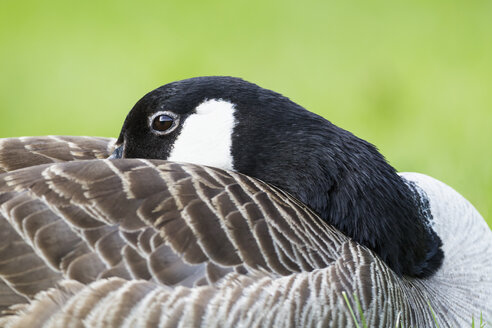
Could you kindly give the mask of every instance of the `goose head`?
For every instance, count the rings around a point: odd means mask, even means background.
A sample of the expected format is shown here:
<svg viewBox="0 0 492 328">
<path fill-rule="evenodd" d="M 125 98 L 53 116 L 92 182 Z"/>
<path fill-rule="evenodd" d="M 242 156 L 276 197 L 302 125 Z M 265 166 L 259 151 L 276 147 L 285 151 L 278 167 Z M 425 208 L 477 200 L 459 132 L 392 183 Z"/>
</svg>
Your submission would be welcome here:
<svg viewBox="0 0 492 328">
<path fill-rule="evenodd" d="M 139 100 L 127 116 L 117 142 L 117 148 L 110 158 L 141 158 L 158 159 L 212 166 L 241 173 L 262 180 L 287 192 L 311 208 L 324 220 L 354 240 L 370 248 L 398 274 L 416 277 L 428 277 L 438 270 L 443 260 L 441 241 L 430 225 L 432 218 L 415 187 L 397 174 L 373 145 L 344 130 L 277 93 L 237 78 L 227 77 L 198 77 L 167 84 L 152 91 Z"/>
</svg>

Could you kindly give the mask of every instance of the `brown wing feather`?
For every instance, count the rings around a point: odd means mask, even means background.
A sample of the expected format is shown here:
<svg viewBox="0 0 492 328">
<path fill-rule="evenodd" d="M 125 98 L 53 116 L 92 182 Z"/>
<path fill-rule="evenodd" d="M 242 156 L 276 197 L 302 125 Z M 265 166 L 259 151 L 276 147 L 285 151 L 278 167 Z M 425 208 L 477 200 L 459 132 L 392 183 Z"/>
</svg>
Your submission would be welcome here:
<svg viewBox="0 0 492 328">
<path fill-rule="evenodd" d="M 314 225 L 312 232 L 320 228 L 337 236 L 333 229 L 320 223 L 319 219 L 289 196 L 271 188 L 267 185 L 238 174 L 199 166 L 179 164 L 161 161 L 127 160 L 91 160 L 33 166 L 0 175 L 0 212 L 5 218 L 1 220 L 13 233 L 18 242 L 35 260 L 27 262 L 25 271 L 41 270 L 34 280 L 31 275 L 26 275 L 32 285 L 38 279 L 41 285 L 38 289 L 26 289 L 24 280 L 3 274 L 2 278 L 21 295 L 30 298 L 37 292 L 52 286 L 63 277 L 88 283 L 101 277 L 116 276 L 124 278 L 152 279 L 163 284 L 191 286 L 205 282 L 214 283 L 233 270 L 245 273 L 252 270 L 262 270 L 272 275 L 284 275 L 326 266 L 337 257 L 333 249 L 319 249 L 316 240 L 296 227 L 299 222 Z M 294 212 L 288 214 L 285 207 Z"/>
<path fill-rule="evenodd" d="M 401 311 L 401 322 L 406 326 L 425 326 L 433 322 L 426 299 L 443 312 L 447 301 L 436 287 L 444 276 L 421 281 L 397 276 L 371 252 L 323 222 L 307 208 L 285 193 L 254 179 L 233 172 L 193 165 L 151 160 L 88 160 L 32 166 L 0 175 L 0 307 L 36 298 L 32 305 L 18 306 L 14 316 L 0 319 L 0 326 L 25 327 L 46 323 L 53 327 L 64 327 L 70 324 L 115 327 L 125 322 L 131 325 L 206 326 L 349 326 L 353 323 L 341 292 L 346 291 L 353 305 L 352 293 L 357 293 L 366 318 L 375 327 L 394 326 L 397 314 Z M 453 316 L 443 318 L 442 325 L 459 325 L 467 319 L 453 312 Z M 455 306 L 470 307 L 456 301 Z M 51 290 L 58 282 L 60 287 Z"/>
<path fill-rule="evenodd" d="M 0 173 L 7 172 L 22 168 L 43 164 L 78 160 L 99 159 L 107 158 L 111 153 L 114 147 L 115 138 L 92 137 L 60 136 L 47 136 L 45 137 L 32 137 L 10 138 L 0 139 Z"/>
</svg>

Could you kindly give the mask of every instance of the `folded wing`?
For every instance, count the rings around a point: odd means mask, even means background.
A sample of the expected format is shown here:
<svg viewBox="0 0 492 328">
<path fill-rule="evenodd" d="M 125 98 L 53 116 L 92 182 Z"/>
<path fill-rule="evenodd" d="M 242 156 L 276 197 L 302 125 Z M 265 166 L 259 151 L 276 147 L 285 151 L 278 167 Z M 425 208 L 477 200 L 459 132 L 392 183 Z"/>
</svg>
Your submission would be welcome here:
<svg viewBox="0 0 492 328">
<path fill-rule="evenodd" d="M 413 326 L 433 322 L 426 300 L 440 302 L 441 298 L 432 283 L 397 276 L 369 250 L 355 243 L 320 219 L 302 204 L 285 193 L 258 180 L 236 173 L 208 167 L 155 160 L 125 159 L 117 160 L 97 159 L 109 156 L 112 140 L 96 138 L 52 137 L 1 141 L 0 162 L 4 172 L 0 178 L 0 305 L 4 308 L 14 305 L 0 321 L 0 326 L 17 327 L 36 326 L 64 327 L 73 324 L 114 327 L 142 324 L 169 326 L 250 326 L 258 324 L 273 326 L 351 326 L 353 322 L 342 294 L 346 292 L 354 309 L 353 292 L 357 295 L 366 319 L 376 326 L 393 326 L 400 311 L 403 324 Z M 462 322 L 460 317 L 449 317 L 449 323 Z"/>
</svg>

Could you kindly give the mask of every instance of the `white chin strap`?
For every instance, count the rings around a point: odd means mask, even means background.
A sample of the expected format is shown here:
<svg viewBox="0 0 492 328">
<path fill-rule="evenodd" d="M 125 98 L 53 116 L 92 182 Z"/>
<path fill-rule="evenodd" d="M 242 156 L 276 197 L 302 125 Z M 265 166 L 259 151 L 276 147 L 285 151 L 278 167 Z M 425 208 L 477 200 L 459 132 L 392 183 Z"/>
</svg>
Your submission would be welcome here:
<svg viewBox="0 0 492 328">
<path fill-rule="evenodd" d="M 188 117 L 185 121 L 179 135 L 175 141 L 168 160 L 180 162 L 185 162 L 216 167 L 229 170 L 233 170 L 233 162 L 231 153 L 232 139 L 232 134 L 235 123 L 234 113 L 235 109 L 233 104 L 227 101 L 220 99 L 211 99 L 203 102 L 196 108 L 196 112 Z"/>
</svg>

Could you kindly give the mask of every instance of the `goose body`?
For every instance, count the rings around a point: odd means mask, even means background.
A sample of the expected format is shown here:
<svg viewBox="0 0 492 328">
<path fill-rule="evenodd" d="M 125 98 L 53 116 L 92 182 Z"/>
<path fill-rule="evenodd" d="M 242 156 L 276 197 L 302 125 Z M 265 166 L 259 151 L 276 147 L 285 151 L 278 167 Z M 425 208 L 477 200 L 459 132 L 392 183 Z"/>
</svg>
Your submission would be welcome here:
<svg viewBox="0 0 492 328">
<path fill-rule="evenodd" d="M 1 139 L 0 145 L 0 307 L 6 310 L 0 321 L 1 327 L 217 327 L 288 326 L 336 327 L 355 326 L 342 293 L 346 293 L 353 308 L 357 308 L 353 295 L 357 296 L 369 327 L 393 327 L 399 319 L 403 326 L 426 327 L 434 325 L 428 301 L 437 315 L 441 327 L 458 327 L 470 325 L 472 317 L 490 319 L 492 315 L 492 232 L 474 207 L 453 189 L 428 176 L 414 173 L 396 173 L 374 147 L 275 93 L 235 78 L 208 77 L 179 81 L 154 90 L 139 101 L 126 118 L 119 140 L 87 137 L 40 137 Z"/>
</svg>

